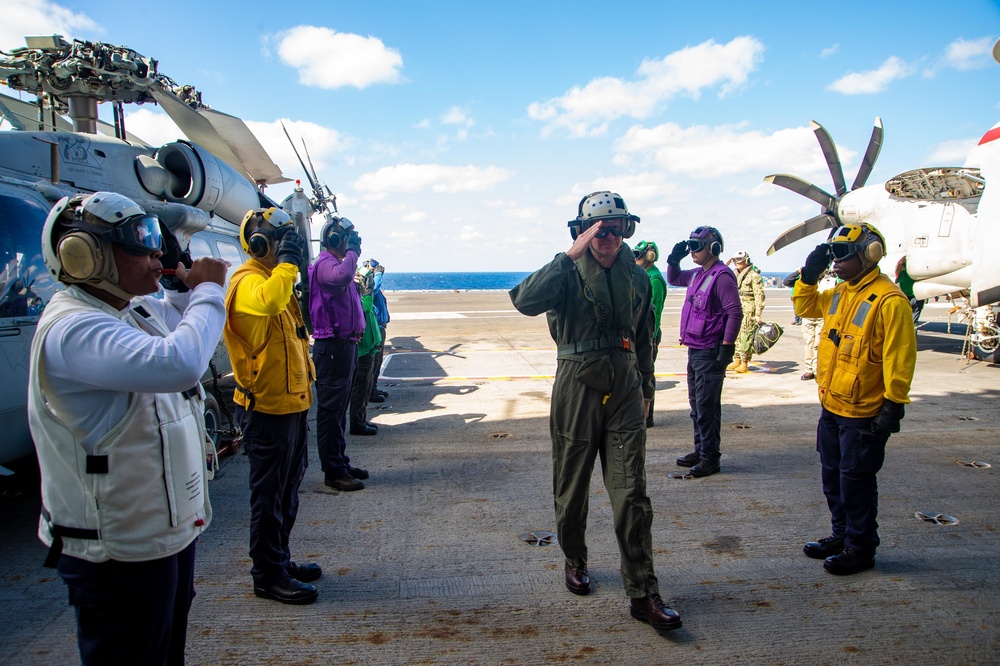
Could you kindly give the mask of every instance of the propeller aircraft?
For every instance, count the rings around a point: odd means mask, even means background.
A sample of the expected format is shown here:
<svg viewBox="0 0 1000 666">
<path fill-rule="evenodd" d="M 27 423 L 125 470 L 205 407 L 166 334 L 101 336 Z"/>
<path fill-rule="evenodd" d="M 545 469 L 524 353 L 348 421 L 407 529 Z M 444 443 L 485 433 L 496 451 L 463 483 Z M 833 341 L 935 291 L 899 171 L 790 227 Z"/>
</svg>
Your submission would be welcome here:
<svg viewBox="0 0 1000 666">
<path fill-rule="evenodd" d="M 966 161 L 972 166 L 924 167 L 904 172 L 879 185 L 866 185 L 883 144 L 882 120 L 876 117 L 871 137 L 856 178 L 848 190 L 836 146 L 826 129 L 816 122 L 811 123 L 832 177 L 834 194 L 791 174 L 768 175 L 764 181 L 789 189 L 821 205 L 822 212 L 782 233 L 767 251 L 768 256 L 796 241 L 824 230 L 833 230 L 845 224 L 868 222 L 877 228 L 887 237 L 886 257 L 881 262 L 883 271 L 893 277 L 898 262 L 905 257 L 907 273 L 914 279 L 914 297 L 919 300 L 946 295 L 961 303 L 962 318 L 969 323 L 969 342 L 976 357 L 1000 362 L 1000 304 L 1000 265 L 993 256 L 1000 247 L 1000 186 L 987 187 L 987 183 L 1000 183 L 1000 123 L 985 133 Z"/>
</svg>

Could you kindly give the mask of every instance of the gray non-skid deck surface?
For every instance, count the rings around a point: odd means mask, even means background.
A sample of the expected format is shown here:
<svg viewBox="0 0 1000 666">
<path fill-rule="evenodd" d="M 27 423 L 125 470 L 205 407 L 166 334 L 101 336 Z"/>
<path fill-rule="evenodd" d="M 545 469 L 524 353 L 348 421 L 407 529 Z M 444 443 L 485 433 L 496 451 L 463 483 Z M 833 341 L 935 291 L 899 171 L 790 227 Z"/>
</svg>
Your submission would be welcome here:
<svg viewBox="0 0 1000 666">
<path fill-rule="evenodd" d="M 547 417 L 551 380 L 497 378 L 552 374 L 555 354 L 542 317 L 532 319 L 487 313 L 511 309 L 505 293 L 390 294 L 392 312 L 461 312 L 462 319 L 400 319 L 389 324 L 389 341 L 399 353 L 386 364 L 388 408 L 369 412 L 381 429 L 377 437 L 350 437 L 347 452 L 373 475 L 362 492 L 338 493 L 324 487 L 313 443 L 292 545 L 295 558 L 323 565 L 319 601 L 310 607 L 291 607 L 253 597 L 249 576 L 247 461 L 241 454 L 224 461 L 224 476 L 210 484 L 216 518 L 198 544 L 197 592 L 189 623 L 188 664 L 446 663 L 453 664 L 592 663 L 963 664 L 1000 662 L 1000 595 L 997 474 L 1000 469 L 997 398 L 1000 368 L 960 361 L 961 338 L 945 334 L 942 321 L 921 332 L 914 400 L 900 434 L 893 436 L 880 480 L 881 547 L 875 570 L 846 578 L 833 577 L 801 553 L 802 542 L 828 534 L 828 515 L 821 492 L 814 436 L 818 410 L 813 382 L 800 382 L 802 351 L 799 329 L 792 326 L 749 376 L 728 375 L 724 393 L 723 473 L 703 480 L 670 480 L 675 458 L 690 449 L 683 350 L 674 346 L 680 297 L 671 290 L 659 363 L 656 427 L 649 432 L 647 471 L 655 517 L 653 538 L 656 568 L 664 596 L 684 617 L 684 628 L 662 636 L 628 615 L 606 493 L 595 471 L 588 535 L 594 594 L 577 598 L 562 587 L 562 556 L 557 546 L 534 547 L 518 539 L 523 532 L 554 529 Z M 0 663 L 60 665 L 77 662 L 73 615 L 58 577 L 40 566 L 45 551 L 34 537 L 38 502 L 31 489 L 20 497 L 0 499 Z M 786 292 L 769 292 L 768 313 L 783 324 L 792 319 Z M 924 509 L 955 515 L 961 522 L 947 527 L 918 521 L 913 513 Z M 993 462 L 989 470 L 960 466 L 959 459 Z M 928 306 L 925 319 L 945 312 Z"/>
</svg>

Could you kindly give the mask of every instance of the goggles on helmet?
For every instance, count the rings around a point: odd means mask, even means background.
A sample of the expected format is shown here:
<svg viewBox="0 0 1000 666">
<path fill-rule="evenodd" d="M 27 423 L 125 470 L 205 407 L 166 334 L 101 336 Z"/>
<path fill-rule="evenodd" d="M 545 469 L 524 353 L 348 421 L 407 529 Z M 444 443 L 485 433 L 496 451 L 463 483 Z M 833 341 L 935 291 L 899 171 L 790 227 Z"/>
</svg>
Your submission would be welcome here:
<svg viewBox="0 0 1000 666">
<path fill-rule="evenodd" d="M 709 242 L 704 240 L 694 239 L 690 239 L 687 241 L 688 247 L 690 252 L 700 252 L 708 246 Z"/>
<path fill-rule="evenodd" d="M 595 234 L 595 237 L 603 239 L 609 235 L 615 236 L 620 238 L 624 237 L 624 233 L 623 229 L 624 225 L 624 218 L 606 218 L 602 220 L 603 227 Z"/>
<path fill-rule="evenodd" d="M 132 216 L 102 234 L 105 239 L 112 243 L 117 244 L 128 254 L 136 256 L 141 256 L 157 251 L 162 251 L 164 246 L 159 219 L 155 215 L 147 214 Z"/>
<path fill-rule="evenodd" d="M 835 242 L 837 243 L 828 243 L 828 246 L 832 255 L 835 260 L 844 260 L 849 258 L 855 254 L 863 251 L 867 247 L 863 244 L 853 243 Z"/>
</svg>

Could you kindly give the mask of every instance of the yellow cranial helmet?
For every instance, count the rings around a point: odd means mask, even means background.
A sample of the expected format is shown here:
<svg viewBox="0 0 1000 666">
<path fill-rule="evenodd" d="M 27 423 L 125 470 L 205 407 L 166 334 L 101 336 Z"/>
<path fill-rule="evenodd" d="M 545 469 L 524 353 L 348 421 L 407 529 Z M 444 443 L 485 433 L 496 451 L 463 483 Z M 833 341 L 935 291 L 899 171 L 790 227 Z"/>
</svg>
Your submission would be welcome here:
<svg viewBox="0 0 1000 666">
<path fill-rule="evenodd" d="M 247 212 L 240 225 L 240 241 L 244 252 L 256 257 L 262 257 L 267 254 L 270 243 L 270 239 L 266 232 L 256 232 L 264 222 L 276 229 L 293 223 L 291 218 L 282 208 L 273 207 L 254 209 Z"/>
<path fill-rule="evenodd" d="M 867 266 L 875 264 L 885 256 L 886 243 L 883 235 L 872 225 L 865 223 L 844 225 L 836 229 L 827 242 L 835 259 L 844 260 L 855 254 L 860 254 L 863 263 Z"/>
</svg>

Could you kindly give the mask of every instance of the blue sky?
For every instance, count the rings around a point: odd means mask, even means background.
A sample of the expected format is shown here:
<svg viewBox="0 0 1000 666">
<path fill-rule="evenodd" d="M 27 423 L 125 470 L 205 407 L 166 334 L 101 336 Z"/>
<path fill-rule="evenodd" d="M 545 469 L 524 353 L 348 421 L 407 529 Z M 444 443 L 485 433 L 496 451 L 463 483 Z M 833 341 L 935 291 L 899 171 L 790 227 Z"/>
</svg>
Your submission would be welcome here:
<svg viewBox="0 0 1000 666">
<path fill-rule="evenodd" d="M 767 258 L 764 252 L 778 234 L 821 210 L 801 196 L 762 182 L 769 173 L 791 173 L 834 191 L 809 120 L 824 124 L 837 143 L 848 183 L 852 183 L 877 115 L 886 127 L 883 148 L 869 185 L 919 166 L 960 165 L 983 134 L 1000 120 L 1000 67 L 988 54 L 1000 33 L 1000 6 L 992 0 L 966 0 L 959 11 L 938 2 L 841 2 L 817 12 L 800 2 L 736 3 L 616 2 L 352 2 L 304 0 L 292 3 L 172 0 L 169 4 L 0 0 L 0 51 L 22 46 L 24 34 L 50 34 L 122 44 L 159 61 L 159 72 L 202 91 L 204 104 L 245 119 L 287 177 L 305 179 L 278 122 L 306 141 L 320 177 L 337 193 L 340 212 L 354 221 L 364 240 L 363 253 L 396 271 L 533 271 L 571 243 L 566 225 L 582 196 L 601 188 L 619 192 L 642 221 L 633 240 L 654 239 L 665 251 L 701 223 L 715 225 L 726 239 L 726 255 L 745 249 L 764 272 L 794 269 L 819 238 L 806 239 Z M 160 108 L 149 104 L 127 108 L 127 129 L 155 145 L 181 137 Z M 266 190 L 277 201 L 291 190 L 286 184 Z"/>
</svg>

